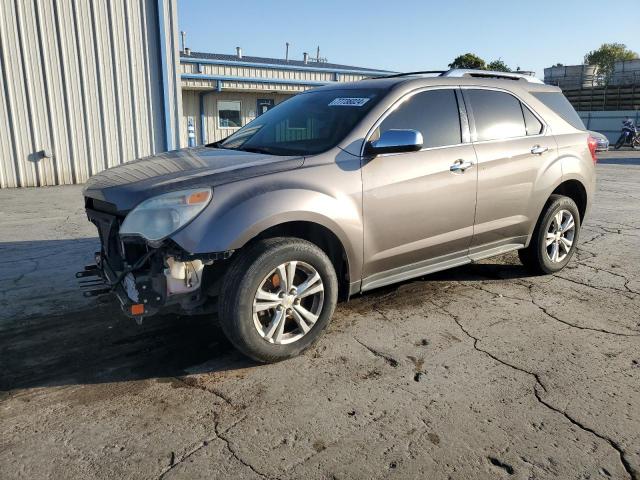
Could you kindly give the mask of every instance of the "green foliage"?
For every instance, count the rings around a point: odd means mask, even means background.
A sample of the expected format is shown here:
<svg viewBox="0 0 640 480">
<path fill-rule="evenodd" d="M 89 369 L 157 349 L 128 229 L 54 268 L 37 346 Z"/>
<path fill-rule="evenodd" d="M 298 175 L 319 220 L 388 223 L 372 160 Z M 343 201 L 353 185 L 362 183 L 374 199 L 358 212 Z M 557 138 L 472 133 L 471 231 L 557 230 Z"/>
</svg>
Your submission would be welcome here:
<svg viewBox="0 0 640 480">
<path fill-rule="evenodd" d="M 449 66 L 450 68 L 469 69 L 489 70 L 503 72 L 509 72 L 513 71 L 506 65 L 506 63 L 499 59 L 493 61 L 488 64 L 480 57 L 472 53 L 466 53 L 455 58 Z"/>
<path fill-rule="evenodd" d="M 614 65 L 616 61 L 632 60 L 638 58 L 638 53 L 628 49 L 625 44 L 617 43 L 604 43 L 596 50 L 591 51 L 585 55 L 584 60 L 586 64 L 596 66 L 598 67 L 598 73 L 607 78 L 611 76 L 614 70 Z"/>
<path fill-rule="evenodd" d="M 509 72 L 513 71 L 506 65 L 506 63 L 499 59 L 491 62 L 487 65 L 487 70 L 502 72 Z"/>
<path fill-rule="evenodd" d="M 448 66 L 453 69 L 455 68 L 464 69 L 486 69 L 486 63 L 483 59 L 472 53 L 466 53 L 455 58 L 451 64 Z"/>
</svg>

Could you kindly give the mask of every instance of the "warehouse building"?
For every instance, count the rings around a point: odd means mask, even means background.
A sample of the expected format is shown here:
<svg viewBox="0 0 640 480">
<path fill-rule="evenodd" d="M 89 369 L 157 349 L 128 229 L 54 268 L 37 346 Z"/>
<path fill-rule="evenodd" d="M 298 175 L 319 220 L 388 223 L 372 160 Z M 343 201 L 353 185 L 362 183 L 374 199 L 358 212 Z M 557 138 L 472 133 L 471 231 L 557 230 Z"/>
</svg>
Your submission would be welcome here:
<svg viewBox="0 0 640 480">
<path fill-rule="evenodd" d="M 181 128 L 181 144 L 186 145 L 199 145 L 221 140 L 277 104 L 296 94 L 308 89 L 333 82 L 354 81 L 373 76 L 392 73 L 387 71 L 328 63 L 317 57 L 312 59 L 306 54 L 299 60 L 244 56 L 239 46 L 235 55 L 191 52 L 187 49 L 181 52 L 180 67 L 183 112 Z M 191 144 L 189 135 L 191 131 Z"/>
<path fill-rule="evenodd" d="M 0 187 L 5 188 L 80 183 L 101 170 L 140 157 L 175 148 L 178 144 L 182 100 L 178 74 L 177 11 L 176 0 L 95 0 L 87 2 L 58 0 L 30 2 L 0 1 Z"/>
<path fill-rule="evenodd" d="M 243 57 L 240 49 L 233 55 L 180 52 L 178 39 L 177 0 L 94 0 L 90 1 L 58 0 L 0 1 L 0 188 L 41 186 L 82 183 L 98 171 L 142 157 L 190 145 L 202 144 L 224 138 L 260 114 L 289 97 L 306 89 L 336 81 L 349 81 L 386 73 L 382 71 L 327 63 L 319 58 L 295 60 Z"/>
</svg>

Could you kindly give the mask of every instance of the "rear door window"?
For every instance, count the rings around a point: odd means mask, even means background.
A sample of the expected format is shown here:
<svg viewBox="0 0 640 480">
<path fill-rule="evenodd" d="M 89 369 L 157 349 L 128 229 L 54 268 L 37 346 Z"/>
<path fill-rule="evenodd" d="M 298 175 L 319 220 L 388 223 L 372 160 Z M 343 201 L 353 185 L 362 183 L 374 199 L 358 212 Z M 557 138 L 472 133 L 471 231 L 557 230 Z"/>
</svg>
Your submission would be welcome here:
<svg viewBox="0 0 640 480">
<path fill-rule="evenodd" d="M 471 109 L 475 123 L 477 141 L 482 141 L 523 137 L 527 134 L 521 103 L 518 99 L 507 93 L 493 90 L 475 89 L 467 89 L 465 93 L 470 102 Z"/>
<path fill-rule="evenodd" d="M 385 118 L 370 140 L 375 140 L 384 131 L 394 129 L 412 129 L 421 132 L 423 137 L 423 148 L 429 148 L 461 144 L 461 129 L 458 105 L 454 89 L 438 89 L 425 91 L 412 95 L 395 110 Z"/>
</svg>

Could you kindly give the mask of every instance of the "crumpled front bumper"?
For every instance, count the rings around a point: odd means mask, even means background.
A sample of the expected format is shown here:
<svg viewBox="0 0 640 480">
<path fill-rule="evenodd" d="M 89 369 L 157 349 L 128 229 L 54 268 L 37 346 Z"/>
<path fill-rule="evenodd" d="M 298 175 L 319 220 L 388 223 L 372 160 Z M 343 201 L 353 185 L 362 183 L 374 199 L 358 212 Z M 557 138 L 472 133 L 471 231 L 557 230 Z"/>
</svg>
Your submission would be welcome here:
<svg viewBox="0 0 640 480">
<path fill-rule="evenodd" d="M 143 273 L 127 272 L 115 272 L 111 267 L 101 252 L 95 252 L 95 264 L 85 266 L 84 270 L 76 273 L 76 277 L 80 280 L 80 286 L 84 289 L 83 296 L 88 297 L 100 296 L 113 294 L 119 302 L 123 312 L 128 316 L 134 318 L 140 318 L 156 314 L 166 304 L 166 288 L 163 275 L 151 275 Z"/>
<path fill-rule="evenodd" d="M 101 250 L 94 255 L 95 264 L 86 266 L 83 271 L 76 274 L 85 290 L 84 295 L 88 297 L 107 295 L 114 295 L 118 300 L 124 313 L 128 316 L 139 320 L 143 317 L 150 316 L 173 307 L 184 313 L 200 313 L 208 295 L 204 290 L 204 266 L 229 259 L 233 251 L 196 255 L 189 254 L 170 239 L 158 246 L 152 246 L 140 238 L 129 239 L 120 237 L 119 230 L 124 217 L 113 210 L 108 210 L 108 204 L 91 201 L 86 210 L 88 218 L 97 227 L 101 243 Z"/>
</svg>

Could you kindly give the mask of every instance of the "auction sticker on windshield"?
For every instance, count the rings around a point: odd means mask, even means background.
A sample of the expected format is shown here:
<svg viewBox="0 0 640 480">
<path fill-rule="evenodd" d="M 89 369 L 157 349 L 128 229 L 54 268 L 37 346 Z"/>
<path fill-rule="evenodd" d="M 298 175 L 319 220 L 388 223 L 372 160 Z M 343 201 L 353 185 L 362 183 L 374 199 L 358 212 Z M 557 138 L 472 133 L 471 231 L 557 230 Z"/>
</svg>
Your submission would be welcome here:
<svg viewBox="0 0 640 480">
<path fill-rule="evenodd" d="M 369 98 L 355 97 L 344 97 L 342 98 L 336 98 L 327 105 L 332 106 L 353 106 L 358 107 L 362 106 L 367 103 L 370 99 Z"/>
</svg>

